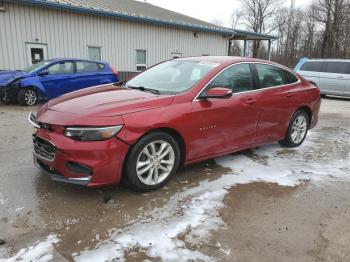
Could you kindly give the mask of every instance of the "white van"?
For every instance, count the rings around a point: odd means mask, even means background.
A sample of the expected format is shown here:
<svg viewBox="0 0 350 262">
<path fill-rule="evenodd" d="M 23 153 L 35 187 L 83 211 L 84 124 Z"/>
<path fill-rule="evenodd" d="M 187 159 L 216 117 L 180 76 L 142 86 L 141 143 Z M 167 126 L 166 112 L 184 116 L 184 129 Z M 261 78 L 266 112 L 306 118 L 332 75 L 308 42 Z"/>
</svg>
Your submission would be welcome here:
<svg viewBox="0 0 350 262">
<path fill-rule="evenodd" d="M 321 95 L 330 95 L 345 96 L 350 97 L 350 60 L 336 59 L 314 59 L 302 58 L 294 69 L 297 73 L 304 77 L 305 79 L 319 87 L 321 91 Z"/>
</svg>

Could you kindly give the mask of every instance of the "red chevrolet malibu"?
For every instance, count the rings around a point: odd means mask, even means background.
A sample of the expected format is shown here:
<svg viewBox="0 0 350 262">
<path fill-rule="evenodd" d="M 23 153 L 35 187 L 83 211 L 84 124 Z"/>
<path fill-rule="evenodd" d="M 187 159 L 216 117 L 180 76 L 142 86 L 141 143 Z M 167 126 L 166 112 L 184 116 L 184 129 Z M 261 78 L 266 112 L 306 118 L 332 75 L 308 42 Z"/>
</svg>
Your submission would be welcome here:
<svg viewBox="0 0 350 262">
<path fill-rule="evenodd" d="M 157 65 L 138 75 L 126 83 L 99 86 L 71 93 L 50 101 L 40 108 L 37 115 L 31 114 L 29 120 L 36 128 L 33 136 L 35 164 L 55 181 L 65 182 L 93 187 L 114 184 L 121 182 L 137 190 L 146 191 L 157 189 L 167 183 L 180 165 L 186 165 L 260 145 L 277 141 L 284 147 L 296 147 L 303 143 L 309 129 L 317 124 L 320 105 L 320 90 L 289 69 L 277 64 L 261 60 L 233 57 L 192 57 L 167 61 Z"/>
</svg>

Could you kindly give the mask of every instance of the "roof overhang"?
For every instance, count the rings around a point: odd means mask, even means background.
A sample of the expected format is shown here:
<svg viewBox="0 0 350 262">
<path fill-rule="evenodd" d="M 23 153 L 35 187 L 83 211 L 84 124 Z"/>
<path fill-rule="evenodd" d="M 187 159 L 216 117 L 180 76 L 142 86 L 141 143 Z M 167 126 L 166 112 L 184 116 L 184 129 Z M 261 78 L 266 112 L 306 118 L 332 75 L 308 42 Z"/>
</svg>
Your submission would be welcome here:
<svg viewBox="0 0 350 262">
<path fill-rule="evenodd" d="M 277 36 L 265 34 L 252 32 L 248 31 L 239 30 L 235 29 L 230 39 L 235 40 L 275 40 L 279 38 Z"/>
</svg>

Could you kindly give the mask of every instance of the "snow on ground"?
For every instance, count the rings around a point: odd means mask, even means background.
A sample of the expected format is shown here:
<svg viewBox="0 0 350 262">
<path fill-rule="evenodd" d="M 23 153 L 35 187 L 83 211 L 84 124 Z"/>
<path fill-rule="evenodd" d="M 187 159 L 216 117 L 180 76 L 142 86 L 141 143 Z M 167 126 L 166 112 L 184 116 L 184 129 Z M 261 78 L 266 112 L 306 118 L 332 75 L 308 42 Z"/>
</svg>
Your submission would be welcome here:
<svg viewBox="0 0 350 262">
<path fill-rule="evenodd" d="M 7 200 L 4 195 L 0 192 L 0 205 L 4 204 L 8 201 Z"/>
<path fill-rule="evenodd" d="M 110 238 L 99 243 L 91 250 L 85 250 L 74 256 L 75 261 L 109 261 L 116 259 L 123 262 L 129 251 L 140 251 L 152 258 L 158 257 L 163 261 L 185 261 L 192 260 L 215 261 L 216 259 L 200 252 L 197 245 L 208 241 L 211 231 L 226 225 L 219 215 L 219 210 L 224 207 L 224 198 L 230 188 L 239 184 L 245 184 L 255 182 L 263 182 L 276 183 L 282 186 L 294 186 L 308 181 L 316 183 L 322 181 L 345 180 L 350 181 L 350 154 L 348 149 L 350 144 L 350 133 L 345 130 L 328 129 L 329 140 L 325 141 L 322 137 L 322 133 L 311 133 L 304 145 L 296 149 L 283 149 L 277 144 L 263 146 L 250 152 L 234 154 L 216 159 L 217 164 L 231 168 L 232 171 L 214 180 L 203 180 L 198 186 L 175 193 L 163 206 L 145 214 L 142 219 L 137 219 L 126 228 L 117 230 L 111 234 Z M 56 236 L 50 236 L 46 241 L 38 243 L 31 247 L 20 250 L 15 256 L 0 262 L 7 262 L 21 259 L 25 261 L 49 261 L 53 255 L 53 245 L 59 241 Z M 329 151 L 324 151 L 325 147 Z"/>
<path fill-rule="evenodd" d="M 29 247 L 21 249 L 17 254 L 12 257 L 6 259 L 4 258 L 0 258 L 0 262 L 5 262 L 26 261 L 30 261 L 45 262 L 52 261 L 53 259 L 53 253 L 54 249 L 53 245 L 59 242 L 59 241 L 56 235 L 49 235 L 45 241 L 35 243 L 35 244 Z"/>
<path fill-rule="evenodd" d="M 330 152 L 333 150 L 332 145 L 336 145 L 334 149 L 340 151 L 342 147 L 347 148 L 343 157 L 332 159 L 333 153 L 328 154 L 322 151 L 320 146 L 321 142 L 319 135 L 310 133 L 309 141 L 299 148 L 283 153 L 283 149 L 277 144 L 264 146 L 253 151 L 252 155 L 242 154 L 229 155 L 215 160 L 220 166 L 232 168 L 232 172 L 224 175 L 215 180 L 207 180 L 202 182 L 195 188 L 187 189 L 172 196 L 164 206 L 147 214 L 146 218 L 138 221 L 124 229 L 116 231 L 109 239 L 100 243 L 92 250 L 83 251 L 74 258 L 78 261 L 107 261 L 117 258 L 123 261 L 127 252 L 136 249 L 144 252 L 149 257 L 159 257 L 163 261 L 182 261 L 199 259 L 205 261 L 215 261 L 215 258 L 202 253 L 196 248 L 190 248 L 196 244 L 207 241 L 211 230 L 215 230 L 224 225 L 224 221 L 219 217 L 219 211 L 224 205 L 223 201 L 228 189 L 236 185 L 257 182 L 263 182 L 276 183 L 282 186 L 294 186 L 307 181 L 313 182 L 339 180 L 349 180 L 350 166 L 350 158 L 348 150 L 350 142 L 350 137 L 348 133 L 335 131 L 332 141 L 324 141 L 330 144 Z M 286 153 L 291 155 L 286 158 Z"/>
</svg>

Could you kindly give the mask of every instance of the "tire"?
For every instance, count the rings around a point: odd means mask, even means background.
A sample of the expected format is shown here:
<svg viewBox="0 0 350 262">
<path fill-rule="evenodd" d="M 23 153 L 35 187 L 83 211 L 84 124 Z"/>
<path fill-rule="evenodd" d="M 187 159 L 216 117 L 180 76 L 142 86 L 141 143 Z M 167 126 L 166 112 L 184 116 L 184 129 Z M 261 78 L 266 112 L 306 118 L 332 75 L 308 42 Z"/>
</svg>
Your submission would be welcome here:
<svg viewBox="0 0 350 262">
<path fill-rule="evenodd" d="M 322 97 L 320 98 L 326 98 L 328 96 L 324 94 L 319 95 Z"/>
<path fill-rule="evenodd" d="M 310 122 L 310 118 L 308 114 L 308 113 L 303 110 L 298 110 L 298 111 L 294 113 L 290 121 L 284 140 L 278 142 L 284 147 L 293 148 L 301 145 L 305 139 L 309 128 Z"/>
<path fill-rule="evenodd" d="M 36 91 L 32 88 L 28 88 L 24 89 L 20 89 L 17 95 L 17 103 L 23 106 L 33 106 L 37 104 L 38 100 L 38 96 Z"/>
<path fill-rule="evenodd" d="M 161 132 L 155 132 L 147 135 L 138 141 L 131 149 L 126 160 L 123 177 L 123 184 L 137 191 L 146 192 L 158 189 L 167 184 L 178 168 L 180 161 L 180 149 L 177 141 L 169 134 Z"/>
</svg>

